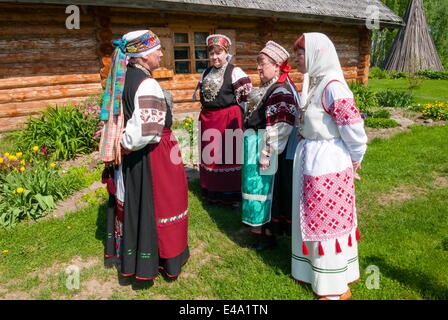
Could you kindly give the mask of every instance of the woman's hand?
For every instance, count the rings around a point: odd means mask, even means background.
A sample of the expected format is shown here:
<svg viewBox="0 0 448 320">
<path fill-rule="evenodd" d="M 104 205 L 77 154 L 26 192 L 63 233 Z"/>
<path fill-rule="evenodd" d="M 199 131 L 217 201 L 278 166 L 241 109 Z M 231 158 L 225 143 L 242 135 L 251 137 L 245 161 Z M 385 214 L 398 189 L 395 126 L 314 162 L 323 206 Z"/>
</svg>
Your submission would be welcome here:
<svg viewBox="0 0 448 320">
<path fill-rule="evenodd" d="M 352 163 L 354 175 L 354 179 L 359 180 L 361 180 L 361 178 L 359 174 L 358 175 L 357 171 L 362 169 L 361 164 L 360 162 L 353 161 Z"/>
<path fill-rule="evenodd" d="M 264 170 L 268 169 L 270 165 L 270 161 L 268 157 L 266 157 L 263 155 L 261 155 L 260 158 L 260 169 Z"/>
</svg>

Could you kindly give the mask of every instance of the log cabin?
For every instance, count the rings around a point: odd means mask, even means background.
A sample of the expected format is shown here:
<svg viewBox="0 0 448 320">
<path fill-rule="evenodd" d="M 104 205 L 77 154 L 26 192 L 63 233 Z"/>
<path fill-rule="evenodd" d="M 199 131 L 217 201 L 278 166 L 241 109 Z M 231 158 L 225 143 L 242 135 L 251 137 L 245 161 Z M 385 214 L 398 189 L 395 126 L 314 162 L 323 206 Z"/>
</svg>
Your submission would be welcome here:
<svg viewBox="0 0 448 320">
<path fill-rule="evenodd" d="M 106 1 L 88 0 L 60 0 L 38 1 L 27 0 L 23 1 L 0 1 L 0 132 L 15 130 L 21 127 L 29 116 L 37 114 L 49 105 L 76 104 L 93 94 L 101 92 L 108 74 L 111 54 L 113 50 L 112 41 L 133 30 L 150 29 L 160 37 L 164 54 L 162 66 L 152 74 L 164 88 L 171 90 L 175 102 L 174 113 L 177 117 L 201 110 L 200 103 L 192 101 L 192 94 L 202 72 L 208 65 L 205 37 L 212 33 L 225 33 L 232 41 L 232 63 L 239 66 L 248 73 L 255 86 L 259 85 L 255 58 L 268 40 L 274 40 L 292 52 L 292 45 L 299 35 L 305 32 L 321 32 L 327 34 L 336 46 L 346 79 L 367 84 L 370 60 L 372 24 L 376 23 L 378 28 L 400 28 L 403 24 L 402 20 L 379 0 L 285 0 L 277 1 L 255 0 L 180 0 L 133 0 L 129 1 L 113 0 Z M 67 21 L 73 18 L 72 13 L 67 7 L 74 3 L 79 11 L 79 28 L 72 28 Z M 303 76 L 293 69 L 290 75 L 299 88 Z M 290 64 L 295 67 L 291 57 Z"/>
</svg>

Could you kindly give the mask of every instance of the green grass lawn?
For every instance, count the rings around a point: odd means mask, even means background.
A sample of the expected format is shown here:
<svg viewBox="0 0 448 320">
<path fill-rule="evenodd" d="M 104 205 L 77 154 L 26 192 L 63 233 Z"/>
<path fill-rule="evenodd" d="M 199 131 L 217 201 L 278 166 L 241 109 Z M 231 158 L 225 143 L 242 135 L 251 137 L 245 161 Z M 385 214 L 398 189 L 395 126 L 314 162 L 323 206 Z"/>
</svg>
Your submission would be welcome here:
<svg viewBox="0 0 448 320">
<path fill-rule="evenodd" d="M 291 257 L 290 237 L 280 238 L 278 249 L 257 253 L 247 248 L 255 239 L 241 228 L 240 212 L 204 205 L 199 199 L 198 181 L 191 181 L 189 194 L 189 241 L 191 256 L 178 280 L 172 281 L 162 276 L 156 279 L 152 286 L 135 287 L 133 291 L 130 285 L 120 285 L 116 270 L 104 266 L 102 260 L 106 213 L 104 203 L 92 203 L 87 209 L 66 215 L 63 219 L 51 219 L 31 224 L 24 222 L 11 231 L 0 231 L 0 251 L 9 249 L 8 253 L 0 254 L 0 298 L 11 292 L 26 292 L 31 299 L 69 299 L 85 292 L 87 284 L 95 280 L 112 290 L 103 298 L 123 299 L 316 299 L 310 287 L 292 280 L 290 271 Z M 448 167 L 448 126 L 421 127 L 413 126 L 411 131 L 399 134 L 387 140 L 375 139 L 370 142 L 361 173 L 362 180 L 357 182 L 357 200 L 361 240 L 359 249 L 361 280 L 351 285 L 353 299 L 448 299 Z M 62 263 L 69 263 L 76 256 L 84 260 L 93 259 L 97 262 L 81 270 L 80 290 L 68 290 L 65 285 L 66 277 Z M 379 289 L 368 289 L 366 283 L 370 274 L 366 272 L 369 266 L 375 266 L 381 271 Z M 93 299 L 102 296 L 98 290 L 83 295 Z"/>
<path fill-rule="evenodd" d="M 424 80 L 421 86 L 413 90 L 414 95 L 416 103 L 429 103 L 437 101 L 448 101 L 448 80 Z M 369 87 L 376 91 L 388 89 L 394 89 L 398 90 L 407 91 L 409 86 L 409 81 L 406 79 L 369 79 L 368 83 Z"/>
</svg>

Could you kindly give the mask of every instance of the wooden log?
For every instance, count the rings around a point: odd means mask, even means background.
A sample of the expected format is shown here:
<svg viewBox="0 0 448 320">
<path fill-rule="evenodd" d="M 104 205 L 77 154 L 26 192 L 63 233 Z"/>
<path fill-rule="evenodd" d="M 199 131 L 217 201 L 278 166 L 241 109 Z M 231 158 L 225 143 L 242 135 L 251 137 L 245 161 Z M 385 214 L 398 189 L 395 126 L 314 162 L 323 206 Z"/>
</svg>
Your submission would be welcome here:
<svg viewBox="0 0 448 320">
<path fill-rule="evenodd" d="M 188 102 L 192 101 L 192 97 L 194 90 L 192 89 L 177 89 L 175 90 L 171 90 L 171 91 L 173 98 L 174 103 L 179 103 Z"/>
<path fill-rule="evenodd" d="M 34 4 L 16 3 L 7 2 L 4 2 L 0 3 L 0 8 L 3 9 L 7 9 L 18 10 L 24 8 L 31 8 L 35 9 L 42 8 L 47 10 L 50 9 L 54 9 L 52 8 L 58 9 L 62 7 L 62 6 L 61 5 L 53 4 L 38 4 L 32 3 Z"/>
<path fill-rule="evenodd" d="M 201 107 L 201 106 L 200 102 L 188 102 L 184 103 L 174 103 L 173 108 L 174 113 L 180 113 L 187 112 L 200 111 Z"/>
<path fill-rule="evenodd" d="M 47 50 L 58 49 L 62 48 L 66 50 L 67 54 L 69 54 L 69 50 L 73 49 L 82 48 L 95 48 L 97 44 L 95 39 L 92 36 L 88 37 L 82 36 L 76 37 L 72 37 L 56 38 L 48 37 L 50 38 L 27 39 L 14 40 L 12 39 L 0 39 L 0 51 L 6 50 L 43 49 Z"/>
<path fill-rule="evenodd" d="M 71 84 L 97 83 L 100 81 L 100 77 L 98 73 L 91 74 L 80 74 L 60 75 L 38 76 L 18 77 L 14 77 L 10 78 L 0 79 L 0 90 L 19 88 L 30 87 L 38 87 L 58 85 Z"/>
<path fill-rule="evenodd" d="M 0 32 L 2 37 L 9 36 L 28 36 L 33 35 L 33 37 L 37 37 L 60 36 L 67 36 L 69 30 L 67 30 L 64 24 L 45 24 L 43 27 L 42 23 L 34 23 L 36 24 L 28 23 L 25 25 L 21 23 L 0 22 Z M 83 25 L 81 29 L 70 30 L 71 33 L 75 33 L 77 36 L 82 35 L 91 35 L 94 31 L 94 27 L 89 25 Z"/>
<path fill-rule="evenodd" d="M 16 102 L 32 101 L 41 100 L 61 98 L 85 96 L 100 92 L 101 88 L 100 83 L 89 83 L 91 84 L 60 85 L 41 87 L 35 87 L 14 89 L 0 90 L 0 104 Z"/>
<path fill-rule="evenodd" d="M 7 132 L 19 129 L 23 127 L 25 122 L 28 120 L 29 116 L 23 116 L 19 117 L 5 118 L 0 118 L 0 132 Z"/>
<path fill-rule="evenodd" d="M 73 60 L 77 61 L 82 60 L 90 60 L 96 57 L 96 50 L 93 48 L 81 48 L 77 49 L 72 49 L 69 53 L 64 49 L 55 49 L 51 50 L 41 49 L 28 49 L 20 50 L 20 54 L 15 50 L 2 50 L 0 53 L 0 63 L 19 63 L 23 61 L 23 57 L 26 57 L 26 62 L 41 61 L 63 60 L 68 61 Z"/>
<path fill-rule="evenodd" d="M 40 111 L 44 111 L 49 105 L 56 106 L 64 106 L 70 104 L 75 105 L 89 98 L 89 94 L 85 96 L 73 97 L 68 98 L 54 99 L 26 102 L 18 102 L 12 103 L 0 104 L 0 118 L 5 118 L 21 116 L 38 114 Z"/>
<path fill-rule="evenodd" d="M 4 21 L 19 22 L 26 24 L 31 22 L 52 23 L 60 23 L 64 25 L 66 20 L 69 15 L 65 13 L 65 7 L 61 5 L 61 8 L 56 11 L 50 11 L 47 9 L 41 9 L 31 8 L 27 10 L 7 9 L 2 9 L 0 12 L 0 21 Z M 88 14 L 80 14 L 80 24 L 92 24 L 93 20 L 92 16 Z"/>
<path fill-rule="evenodd" d="M 118 15 L 113 15 L 112 13 L 110 17 L 112 25 L 118 24 L 127 25 L 136 25 L 141 24 L 139 25 L 160 24 L 165 24 L 170 21 L 165 17 L 160 17 L 160 15 L 155 14 L 151 14 L 139 13 L 141 14 L 123 15 L 124 14 Z"/>
<path fill-rule="evenodd" d="M 84 73 L 88 74 L 93 73 L 98 73 L 100 69 L 100 62 L 97 60 L 87 60 L 85 61 L 52 61 L 47 63 L 43 62 L 37 63 L 30 63 L 0 64 L 0 78 L 7 78 L 12 75 L 17 76 L 22 75 L 26 76 L 35 75 L 48 75 L 63 74 Z"/>
</svg>

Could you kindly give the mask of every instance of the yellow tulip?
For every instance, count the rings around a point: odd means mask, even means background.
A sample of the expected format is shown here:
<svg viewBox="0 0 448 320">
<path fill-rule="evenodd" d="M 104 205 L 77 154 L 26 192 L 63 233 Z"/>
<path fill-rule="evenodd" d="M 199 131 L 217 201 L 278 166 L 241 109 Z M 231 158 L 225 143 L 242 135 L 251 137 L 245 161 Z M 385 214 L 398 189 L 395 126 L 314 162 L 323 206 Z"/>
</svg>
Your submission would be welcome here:
<svg viewBox="0 0 448 320">
<path fill-rule="evenodd" d="M 23 193 L 25 191 L 24 188 L 20 187 L 16 189 L 16 192 L 19 194 Z"/>
<path fill-rule="evenodd" d="M 4 154 L 5 157 L 9 157 L 11 155 L 7 152 L 5 153 Z"/>
<path fill-rule="evenodd" d="M 5 254 L 9 253 L 9 250 L 3 250 L 2 253 Z"/>
<path fill-rule="evenodd" d="M 22 166 L 20 169 L 21 172 L 23 172 L 27 169 L 26 168 Z"/>
<path fill-rule="evenodd" d="M 53 168 L 57 165 L 55 163 L 51 163 L 50 166 L 52 168 Z"/>
<path fill-rule="evenodd" d="M 39 150 L 39 147 L 37 146 L 35 146 L 31 149 L 36 152 Z"/>
<path fill-rule="evenodd" d="M 17 154 L 16 152 L 16 157 L 18 158 L 22 156 L 24 154 L 22 152 L 18 152 Z"/>
<path fill-rule="evenodd" d="M 17 159 L 16 156 L 10 155 L 9 158 L 9 160 L 13 161 Z"/>
<path fill-rule="evenodd" d="M 4 158 L 2 157 L 0 157 L 0 163 L 1 165 L 4 161 Z"/>
</svg>

